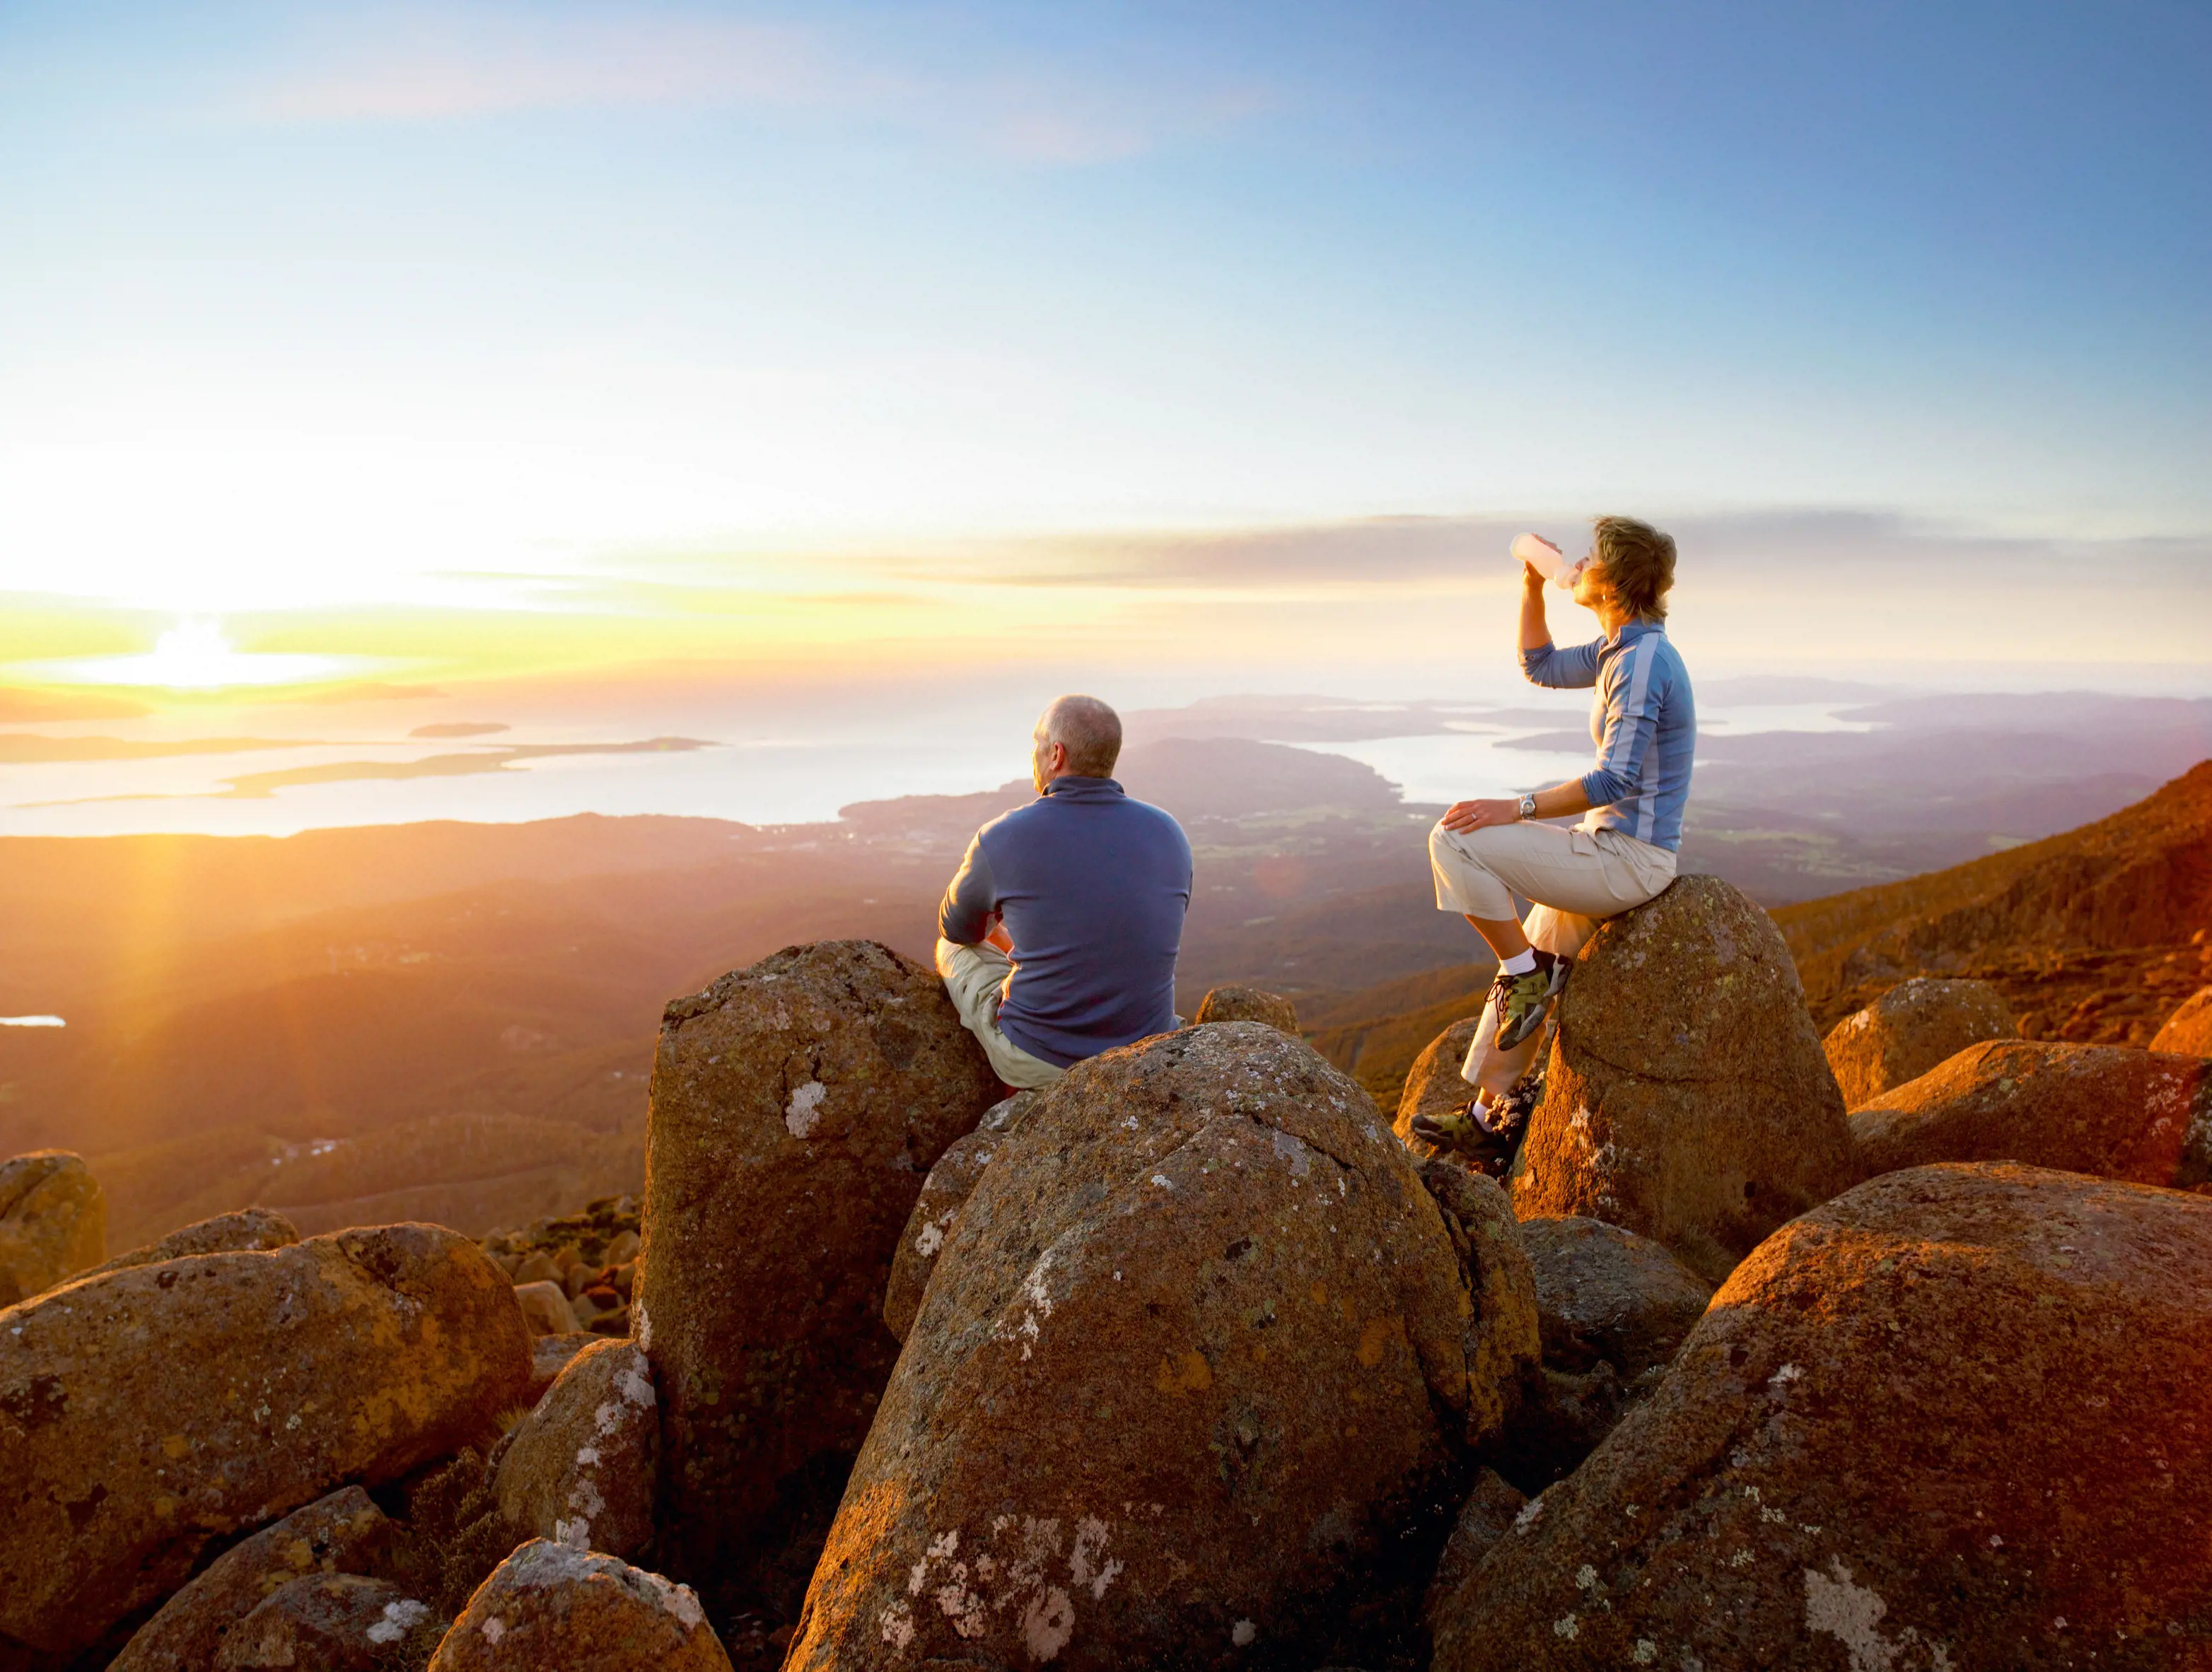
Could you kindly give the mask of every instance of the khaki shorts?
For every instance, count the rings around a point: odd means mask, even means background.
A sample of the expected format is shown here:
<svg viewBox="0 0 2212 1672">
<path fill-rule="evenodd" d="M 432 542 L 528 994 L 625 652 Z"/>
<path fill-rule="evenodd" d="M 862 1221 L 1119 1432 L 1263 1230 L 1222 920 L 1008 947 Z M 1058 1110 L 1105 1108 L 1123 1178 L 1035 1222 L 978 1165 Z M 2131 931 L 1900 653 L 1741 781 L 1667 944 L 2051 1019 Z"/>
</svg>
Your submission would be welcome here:
<svg viewBox="0 0 2212 1672">
<path fill-rule="evenodd" d="M 1534 902 L 1522 926 L 1531 946 L 1570 959 L 1586 944 L 1601 919 L 1648 902 L 1674 880 L 1678 859 L 1674 853 L 1608 828 L 1594 831 L 1528 821 L 1466 832 L 1448 832 L 1440 822 L 1431 829 L 1429 844 L 1437 909 L 1493 921 L 1514 917 L 1516 894 Z M 1495 1049 L 1495 1008 L 1487 1004 L 1462 1069 L 1462 1077 L 1492 1103 L 1516 1083 L 1532 1064 L 1546 1035 L 1541 1029 L 1508 1051 Z"/>
<path fill-rule="evenodd" d="M 1042 1088 L 1059 1081 L 1066 1071 L 1024 1051 L 1001 1031 L 997 1019 L 1006 982 L 1014 967 L 1007 954 L 988 944 L 961 946 L 939 938 L 935 948 L 935 964 L 963 1024 L 977 1038 L 1000 1081 L 1019 1090 Z"/>
</svg>

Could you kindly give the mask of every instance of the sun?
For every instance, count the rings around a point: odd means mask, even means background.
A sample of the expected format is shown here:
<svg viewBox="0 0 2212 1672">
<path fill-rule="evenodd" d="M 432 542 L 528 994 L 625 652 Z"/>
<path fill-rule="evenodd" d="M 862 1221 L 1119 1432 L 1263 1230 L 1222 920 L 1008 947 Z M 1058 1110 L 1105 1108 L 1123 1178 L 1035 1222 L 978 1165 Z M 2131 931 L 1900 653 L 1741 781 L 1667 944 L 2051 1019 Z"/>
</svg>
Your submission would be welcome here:
<svg viewBox="0 0 2212 1672">
<path fill-rule="evenodd" d="M 356 671 L 362 658 L 325 655 L 241 652 L 229 641 L 217 616 L 185 615 L 156 638 L 151 651 L 139 655 L 92 658 L 46 664 L 40 671 L 52 682 L 149 688 L 198 692 L 239 687 L 270 687 L 327 680 Z"/>
</svg>

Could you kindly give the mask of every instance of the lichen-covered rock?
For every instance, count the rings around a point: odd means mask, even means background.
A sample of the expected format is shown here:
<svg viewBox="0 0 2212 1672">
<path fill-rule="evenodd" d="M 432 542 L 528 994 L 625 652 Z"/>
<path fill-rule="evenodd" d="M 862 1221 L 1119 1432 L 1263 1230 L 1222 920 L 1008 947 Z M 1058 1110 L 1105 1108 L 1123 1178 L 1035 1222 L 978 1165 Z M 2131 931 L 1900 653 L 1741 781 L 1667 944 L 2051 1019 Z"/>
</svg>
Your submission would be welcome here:
<svg viewBox="0 0 2212 1672">
<path fill-rule="evenodd" d="M 1774 1228 L 1840 1190 L 1850 1180 L 1850 1136 L 1844 1108 L 1783 937 L 1765 912 L 1732 886 L 1708 875 L 1684 875 L 1650 903 L 1604 922 L 1581 952 L 1557 1009 L 1558 1029 L 1544 1091 L 1510 1176 L 1515 1209 L 1522 1218 L 1598 1217 L 1662 1242 L 1703 1277 L 1717 1281 Z"/>
<path fill-rule="evenodd" d="M 277 1589 L 303 1577 L 347 1574 L 392 1578 L 404 1535 L 360 1487 L 349 1485 L 293 1512 L 235 1544 L 168 1600 L 131 1638 L 107 1672 L 201 1672 L 216 1663 L 216 1657 L 234 1627 Z"/>
<path fill-rule="evenodd" d="M 1408 1072 L 1394 1119 L 1394 1130 L 1418 1161 L 1449 1158 L 1448 1154 L 1414 1133 L 1412 1124 L 1416 1116 L 1441 1117 L 1464 1107 L 1473 1098 L 1474 1088 L 1461 1076 L 1461 1069 L 1481 1021 L 1479 1014 L 1455 1022 L 1424 1048 Z"/>
<path fill-rule="evenodd" d="M 1001 1148 L 1003 1140 L 1034 1108 L 1038 1093 L 1023 1090 L 992 1106 L 972 1131 L 949 1145 L 929 1172 L 897 1245 L 884 1300 L 884 1319 L 892 1336 L 902 1344 L 919 1307 L 937 1258 L 982 1171 Z"/>
<path fill-rule="evenodd" d="M 1945 1166 L 1893 1173 L 1863 1184 L 1784 1227 L 1739 1267 L 1679 1352 L 1656 1394 L 1632 1412 L 1578 1471 L 1534 1500 L 1437 1617 L 1436 1672 L 1540 1672 L 1646 1665 L 1732 1672 L 1775 1667 L 1969 1672 L 2070 1667 L 2200 1668 L 2212 1638 L 2212 1417 L 2199 1393 L 2212 1372 L 2212 1202 L 2182 1193 L 2014 1166 Z"/>
<path fill-rule="evenodd" d="M 1624 1384 L 1667 1363 L 1705 1311 L 1714 1289 L 1658 1244 L 1605 1222 L 1579 1217 L 1529 1221 L 1518 1229 L 1532 1270 L 1546 1366 L 1576 1374 L 1593 1371 L 1601 1360 L 1610 1362 Z"/>
<path fill-rule="evenodd" d="M 1976 1045 L 1854 1113 L 1850 1121 L 1862 1177 L 1942 1161 L 2006 1160 L 2185 1189 L 2212 1178 L 2212 1063 L 2195 1056 L 2149 1052 L 2136 1048 L 2010 1040 Z"/>
<path fill-rule="evenodd" d="M 264 1251 L 295 1245 L 300 1239 L 296 1227 L 284 1215 L 263 1208 L 251 1208 L 205 1219 L 173 1232 L 153 1243 L 128 1251 L 75 1275 L 74 1281 L 115 1271 L 203 1254 L 240 1251 Z"/>
<path fill-rule="evenodd" d="M 1443 1215 L 1364 1092 L 1304 1045 L 1260 1023 L 1194 1026 L 1084 1062 L 1048 1090 L 976 1184 L 943 1252 L 820 1560 L 787 1664 L 792 1669 L 918 1668 L 933 1660 L 1000 1666 L 1180 1668 L 1278 1658 L 1327 1631 L 1348 1583 L 1367 1582 L 1431 1513 L 1466 1411 L 1470 1294 Z"/>
<path fill-rule="evenodd" d="M 1419 1176 L 1444 1213 L 1446 1227 L 1462 1260 L 1474 1305 L 1465 1342 L 1468 1370 L 1468 1399 L 1465 1430 L 1469 1446 L 1479 1450 L 1495 1445 L 1516 1410 L 1522 1389 L 1540 1359 L 1540 1321 L 1534 1279 L 1509 1198 L 1496 1181 L 1443 1160 L 1422 1164 Z"/>
<path fill-rule="evenodd" d="M 539 1537 L 626 1559 L 644 1550 L 653 1537 L 659 1446 L 657 1401 L 649 1364 L 641 1348 L 627 1341 L 599 1341 L 575 1355 L 538 1406 L 511 1432 L 498 1466 L 495 1488 L 501 1510 L 520 1538 Z"/>
<path fill-rule="evenodd" d="M 337 1233 L 276 1251 L 204 1255 L 119 1271 L 52 1291 L 0 1313 L 0 1633 L 46 1653 L 68 1653 L 98 1640 L 116 1621 L 179 1589 L 210 1543 L 289 1512 L 349 1480 L 374 1485 L 455 1450 L 520 1400 L 529 1375 L 528 1340 L 505 1277 L 473 1242 L 434 1226 L 404 1225 Z"/>
<path fill-rule="evenodd" d="M 692 1590 L 607 1555 L 586 1553 L 560 1543 L 538 1539 L 523 1545 L 493 1571 L 447 1632 L 429 1662 L 429 1672 L 729 1672 L 730 1662 Z"/>
<path fill-rule="evenodd" d="M 730 1614 L 757 1599 L 777 1611 L 796 1610 L 811 1554 L 780 1568 L 795 1540 L 811 1544 L 825 1530 L 851 1459 L 866 1433 L 899 1347 L 881 1317 L 895 1248 L 930 1167 L 999 1099 L 998 1081 L 933 971 L 872 942 L 831 942 L 787 949 L 667 1007 L 654 1068 L 647 1143 L 648 1184 L 631 1329 L 653 1362 L 662 1408 L 664 1562 L 673 1574 L 714 1588 L 709 1600 Z"/>
<path fill-rule="evenodd" d="M 429 1605 L 388 1582 L 375 1578 L 339 1573 L 297 1578 L 283 1584 L 256 1607 L 226 1636 L 211 1665 L 219 1672 L 261 1672 L 262 1669 L 289 1669 L 292 1672 L 398 1672 L 422 1665 L 444 1632 L 445 1622 L 435 1618 Z"/>
<path fill-rule="evenodd" d="M 2212 987 L 2206 987 L 2185 1001 L 2167 1018 L 2148 1046 L 2153 1051 L 2212 1057 Z"/>
<path fill-rule="evenodd" d="M 558 1336 L 584 1332 L 562 1284 L 550 1279 L 516 1283 L 513 1292 L 514 1299 L 533 1336 Z"/>
<path fill-rule="evenodd" d="M 1827 1034 L 1822 1046 L 1848 1110 L 1857 1109 L 1894 1087 L 1920 1075 L 1975 1043 L 2017 1037 L 2017 1024 L 1997 990 L 1984 981 L 1963 978 L 1918 978 L 1901 983 L 1863 1009 L 1844 1019 Z"/>
<path fill-rule="evenodd" d="M 41 1150 L 0 1161 L 0 1308 L 40 1293 L 101 1261 L 105 1256 L 106 1203 L 103 1192 L 80 1156 L 59 1150 Z"/>
<path fill-rule="evenodd" d="M 1294 1036 L 1298 1031 L 1294 1001 L 1289 997 L 1247 985 L 1227 984 L 1211 988 L 1200 1002 L 1194 1021 L 1199 1024 L 1239 1021 L 1258 1021 Z"/>
</svg>

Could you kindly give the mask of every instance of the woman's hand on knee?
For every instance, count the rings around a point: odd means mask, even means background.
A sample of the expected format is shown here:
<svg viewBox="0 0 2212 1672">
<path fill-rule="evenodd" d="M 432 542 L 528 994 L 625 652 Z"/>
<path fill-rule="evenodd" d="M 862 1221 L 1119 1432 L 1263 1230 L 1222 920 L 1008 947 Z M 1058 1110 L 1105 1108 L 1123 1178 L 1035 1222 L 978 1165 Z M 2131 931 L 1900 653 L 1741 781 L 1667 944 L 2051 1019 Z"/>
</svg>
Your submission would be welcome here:
<svg viewBox="0 0 2212 1672">
<path fill-rule="evenodd" d="M 1480 799 L 1456 802 L 1445 813 L 1441 821 L 1443 829 L 1463 833 L 1489 827 L 1517 823 L 1520 819 L 1518 801 L 1510 799 Z"/>
</svg>

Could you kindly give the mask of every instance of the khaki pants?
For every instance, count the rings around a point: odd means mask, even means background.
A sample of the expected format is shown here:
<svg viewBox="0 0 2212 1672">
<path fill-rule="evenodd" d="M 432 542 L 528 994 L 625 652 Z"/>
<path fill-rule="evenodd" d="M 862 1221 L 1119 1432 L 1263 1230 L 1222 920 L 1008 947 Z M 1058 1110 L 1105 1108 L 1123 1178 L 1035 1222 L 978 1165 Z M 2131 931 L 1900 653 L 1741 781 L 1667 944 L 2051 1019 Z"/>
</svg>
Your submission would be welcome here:
<svg viewBox="0 0 2212 1672">
<path fill-rule="evenodd" d="M 962 1022 L 977 1038 L 1000 1081 L 1019 1090 L 1042 1088 L 1059 1081 L 1066 1070 L 1029 1053 L 1006 1037 L 996 1021 L 1006 983 L 1014 966 L 1006 954 L 991 945 L 961 946 L 939 938 L 935 948 L 935 963 Z"/>
<path fill-rule="evenodd" d="M 1664 889 L 1676 875 L 1676 855 L 1609 828 L 1595 830 L 1528 822 L 1450 833 L 1439 822 L 1431 832 L 1429 844 L 1437 909 L 1492 921 L 1514 917 L 1516 894 L 1534 903 L 1522 926 L 1532 947 L 1571 959 L 1586 944 L 1601 919 L 1645 903 Z M 1494 1103 L 1530 1068 L 1545 1037 L 1541 1029 L 1508 1051 L 1495 1049 L 1495 1007 L 1486 1005 L 1462 1070 L 1462 1079 L 1476 1087 L 1486 1105 Z"/>
</svg>

